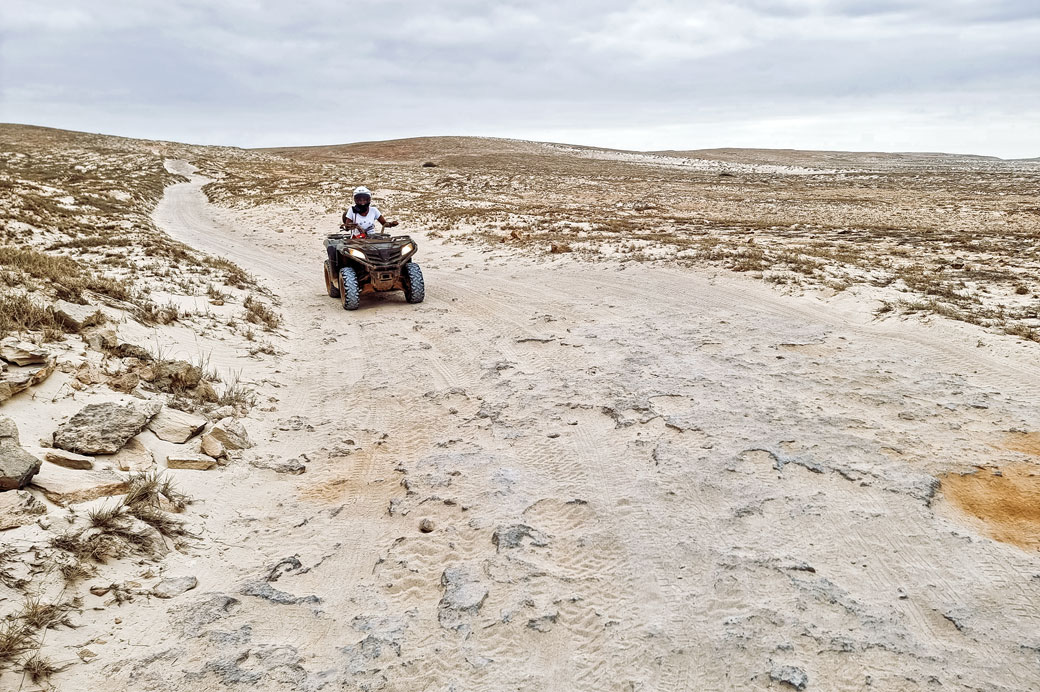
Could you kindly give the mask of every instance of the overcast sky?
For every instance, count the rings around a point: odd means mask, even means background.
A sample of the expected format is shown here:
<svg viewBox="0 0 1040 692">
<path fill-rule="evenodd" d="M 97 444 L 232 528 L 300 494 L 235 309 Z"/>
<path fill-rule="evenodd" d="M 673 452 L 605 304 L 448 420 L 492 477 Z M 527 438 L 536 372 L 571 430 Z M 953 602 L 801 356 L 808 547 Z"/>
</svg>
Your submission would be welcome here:
<svg viewBox="0 0 1040 692">
<path fill-rule="evenodd" d="M 0 120 L 140 137 L 247 146 L 321 144 L 439 134 L 503 136 L 643 150 L 735 146 L 898 151 L 947 151 L 1017 157 L 1040 157 L 1040 0 L 528 0 L 372 0 L 368 2 L 228 0 L 98 0 L 1 0 L 0 5 Z"/>
</svg>

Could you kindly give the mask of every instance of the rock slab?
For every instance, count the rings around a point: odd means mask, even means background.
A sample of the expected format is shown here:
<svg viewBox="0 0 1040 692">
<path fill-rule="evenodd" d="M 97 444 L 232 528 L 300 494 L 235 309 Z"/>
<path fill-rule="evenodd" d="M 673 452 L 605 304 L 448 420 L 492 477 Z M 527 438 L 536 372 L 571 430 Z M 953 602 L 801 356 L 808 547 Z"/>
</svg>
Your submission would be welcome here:
<svg viewBox="0 0 1040 692">
<path fill-rule="evenodd" d="M 5 363 L 0 375 L 0 402 L 7 400 L 16 394 L 42 382 L 48 378 L 55 370 L 55 360 L 50 360 L 40 365 L 29 365 L 21 367 L 16 366 L 8 367 Z"/>
<path fill-rule="evenodd" d="M 94 461 L 93 457 L 78 454 L 59 449 L 50 448 L 44 452 L 44 460 L 70 469 L 85 470 L 93 469 Z"/>
<path fill-rule="evenodd" d="M 207 423 L 206 419 L 195 415 L 167 407 L 164 407 L 148 424 L 148 428 L 162 440 L 178 444 L 182 444 L 204 430 Z"/>
<path fill-rule="evenodd" d="M 111 461 L 122 471 L 141 472 L 151 470 L 156 464 L 153 455 L 138 438 L 134 437 L 127 441 L 125 445 L 115 454 L 110 457 Z"/>
<path fill-rule="evenodd" d="M 17 427 L 12 419 L 5 417 L 0 417 L 0 491 L 23 488 L 41 469 L 42 462 L 38 459 L 21 448 Z"/>
<path fill-rule="evenodd" d="M 0 493 L 0 531 L 31 524 L 37 520 L 39 516 L 46 513 L 46 506 L 38 500 L 30 493 L 24 490 L 14 490 L 8 492 Z"/>
<path fill-rule="evenodd" d="M 218 441 L 228 450 L 237 450 L 246 449 L 253 446 L 244 427 L 240 422 L 230 417 L 225 417 L 217 422 L 209 432 L 208 434 Z"/>
<path fill-rule="evenodd" d="M 65 469 L 55 465 L 48 465 L 46 469 L 33 479 L 32 485 L 42 491 L 49 500 L 62 507 L 103 497 L 124 494 L 129 490 L 128 479 L 116 472 L 96 470 L 86 471 Z"/>
<path fill-rule="evenodd" d="M 33 343 L 21 340 L 15 337 L 7 337 L 0 341 L 0 359 L 18 366 L 22 366 L 47 363 L 50 359 L 49 351 Z"/>
<path fill-rule="evenodd" d="M 54 434 L 54 446 L 69 451 L 82 454 L 112 454 L 120 450 L 127 441 L 142 431 L 158 412 L 161 405 L 157 403 L 139 404 L 119 404 L 112 402 L 90 404 L 83 408 L 68 421 L 62 424 Z"/>
<path fill-rule="evenodd" d="M 197 578 L 193 576 L 165 579 L 152 588 L 151 594 L 160 598 L 172 598 L 182 594 L 196 587 L 198 583 Z"/>
<path fill-rule="evenodd" d="M 202 470 L 208 470 L 216 467 L 217 463 L 215 459 L 205 454 L 188 452 L 177 452 L 168 455 L 166 460 L 168 468 L 173 469 Z"/>
</svg>

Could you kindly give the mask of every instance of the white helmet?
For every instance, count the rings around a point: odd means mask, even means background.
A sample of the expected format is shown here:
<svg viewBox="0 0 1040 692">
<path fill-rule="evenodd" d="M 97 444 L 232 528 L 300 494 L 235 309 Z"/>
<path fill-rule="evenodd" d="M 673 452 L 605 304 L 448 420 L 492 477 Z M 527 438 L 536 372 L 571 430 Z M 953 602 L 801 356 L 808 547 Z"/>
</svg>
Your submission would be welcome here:
<svg viewBox="0 0 1040 692">
<path fill-rule="evenodd" d="M 371 191 L 366 187 L 362 185 L 354 189 L 353 196 L 356 197 L 360 195 L 367 195 L 370 199 L 372 196 Z"/>
</svg>

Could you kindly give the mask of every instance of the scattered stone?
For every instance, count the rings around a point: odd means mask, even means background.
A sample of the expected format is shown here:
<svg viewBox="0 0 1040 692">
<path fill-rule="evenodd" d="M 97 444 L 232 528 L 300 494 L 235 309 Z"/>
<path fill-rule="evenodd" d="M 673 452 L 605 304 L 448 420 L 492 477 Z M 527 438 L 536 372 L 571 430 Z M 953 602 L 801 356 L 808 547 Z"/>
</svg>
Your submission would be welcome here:
<svg viewBox="0 0 1040 692">
<path fill-rule="evenodd" d="M 131 438 L 140 433 L 161 408 L 161 404 L 153 402 L 135 405 L 130 404 L 122 405 L 112 402 L 88 404 L 65 423 L 60 426 L 54 434 L 54 446 L 82 454 L 106 453 L 111 454 L 117 452 Z"/>
<path fill-rule="evenodd" d="M 164 407 L 148 424 L 148 428 L 161 440 L 178 444 L 183 444 L 203 430 L 207 423 L 206 419 L 195 415 L 167 407 Z"/>
<path fill-rule="evenodd" d="M 290 557 L 284 558 L 271 567 L 265 580 L 269 582 L 275 582 L 283 575 L 291 573 L 301 573 L 305 571 L 298 555 L 294 555 Z"/>
<path fill-rule="evenodd" d="M 208 434 L 223 444 L 227 450 L 238 450 L 250 448 L 252 444 L 244 427 L 241 423 L 231 417 L 226 417 L 219 420 L 213 427 Z"/>
<path fill-rule="evenodd" d="M 6 364 L 0 374 L 0 402 L 4 401 L 25 390 L 46 380 L 55 370 L 55 361 L 52 359 L 41 365 L 30 365 L 21 367 L 15 366 L 7 367 Z"/>
<path fill-rule="evenodd" d="M 115 347 L 114 352 L 117 357 L 124 358 L 136 358 L 141 361 L 147 362 L 153 360 L 152 354 L 145 348 L 135 345 L 126 343 L 122 343 Z"/>
<path fill-rule="evenodd" d="M 530 545 L 541 547 L 548 545 L 548 539 L 545 534 L 527 525 L 520 524 L 505 526 L 499 526 L 492 535 L 492 541 L 499 552 L 503 550 L 521 547 L 525 538 L 529 539 Z"/>
<path fill-rule="evenodd" d="M 157 597 L 166 599 L 175 597 L 195 588 L 198 583 L 197 578 L 193 576 L 165 579 L 152 588 L 151 594 Z"/>
<path fill-rule="evenodd" d="M 211 382 L 205 380 L 201 380 L 195 389 L 196 396 L 202 401 L 208 403 L 215 403 L 219 401 L 219 397 Z"/>
<path fill-rule="evenodd" d="M 49 465 L 33 479 L 32 486 L 42 491 L 49 500 L 63 507 L 104 497 L 125 494 L 130 487 L 126 478 L 116 472 L 99 470 L 83 471 L 66 469 L 55 465 Z"/>
<path fill-rule="evenodd" d="M 109 379 L 108 384 L 110 388 L 118 392 L 125 393 L 129 393 L 138 387 L 141 381 L 140 376 L 134 372 L 128 372 Z"/>
<path fill-rule="evenodd" d="M 299 458 L 280 461 L 276 461 L 271 455 L 264 457 L 253 457 L 249 458 L 249 464 L 254 467 L 273 471 L 280 473 L 294 475 L 299 475 L 306 472 L 306 464 Z"/>
<path fill-rule="evenodd" d="M 12 419 L 5 417 L 0 417 L 0 491 L 23 488 L 41 469 L 42 462 L 38 459 L 21 448 L 17 427 Z"/>
<path fill-rule="evenodd" d="M 558 618 L 558 612 L 553 612 L 536 618 L 532 618 L 528 620 L 527 625 L 528 628 L 543 633 L 551 631 L 552 625 L 556 623 Z"/>
<path fill-rule="evenodd" d="M 231 405 L 226 405 L 215 409 L 207 414 L 207 417 L 214 421 L 218 421 L 223 418 L 230 417 L 234 417 L 236 414 L 236 410 Z"/>
<path fill-rule="evenodd" d="M 50 360 L 50 352 L 43 348 L 33 343 L 21 340 L 16 337 L 7 337 L 0 341 L 0 359 L 18 366 L 45 364 Z"/>
<path fill-rule="evenodd" d="M 108 594 L 111 590 L 111 585 L 107 586 L 98 585 L 94 585 L 89 588 L 89 592 L 93 595 L 99 597 L 103 597 Z"/>
<path fill-rule="evenodd" d="M 46 506 L 30 493 L 24 490 L 14 490 L 0 493 L 0 531 L 28 525 L 37 521 L 41 515 L 46 513 Z"/>
<path fill-rule="evenodd" d="M 218 439 L 207 433 L 202 436 L 200 449 L 204 454 L 218 459 L 226 455 L 226 451 L 223 444 Z"/>
<path fill-rule="evenodd" d="M 770 677 L 773 681 L 790 686 L 796 690 L 805 690 L 808 684 L 808 676 L 802 669 L 792 666 L 780 666 L 774 665 L 770 671 Z"/>
<path fill-rule="evenodd" d="M 103 351 L 115 349 L 118 343 L 117 335 L 115 330 L 111 328 L 98 328 L 85 329 L 81 335 L 83 340 L 92 350 L 99 351 Z"/>
<path fill-rule="evenodd" d="M 572 249 L 570 245 L 563 243 L 550 243 L 550 253 L 555 254 L 559 254 L 572 252 Z"/>
<path fill-rule="evenodd" d="M 478 580 L 470 575 L 463 566 L 454 566 L 443 570 L 441 581 L 444 592 L 439 604 L 438 619 L 442 627 L 458 631 L 466 627 L 460 616 L 464 614 L 477 614 L 488 595 L 488 588 Z"/>
<path fill-rule="evenodd" d="M 62 300 L 57 300 L 53 306 L 54 314 L 62 323 L 73 331 L 77 332 L 87 327 L 104 323 L 106 318 L 103 312 L 91 305 L 79 305 Z"/>
<path fill-rule="evenodd" d="M 85 648 L 80 650 L 77 654 L 82 661 L 87 662 L 96 657 L 98 655 L 89 649 Z"/>
<path fill-rule="evenodd" d="M 44 459 L 49 462 L 71 469 L 84 470 L 92 469 L 94 465 L 94 457 L 82 455 L 63 450 L 50 448 L 44 454 Z"/>
<path fill-rule="evenodd" d="M 152 452 L 135 436 L 129 440 L 116 454 L 108 458 L 122 471 L 139 472 L 149 471 L 155 467 L 156 463 Z"/>
<path fill-rule="evenodd" d="M 265 581 L 255 581 L 244 586 L 241 591 L 242 594 L 257 597 L 281 605 L 297 605 L 305 603 L 319 604 L 322 600 L 315 595 L 301 596 L 296 596 L 273 588 L 270 584 Z"/>
<path fill-rule="evenodd" d="M 145 373 L 145 369 L 142 369 L 141 376 L 148 381 L 159 390 L 169 392 L 180 392 L 197 387 L 202 380 L 202 369 L 186 361 L 180 360 L 172 361 L 163 361 L 153 365 L 150 370 L 150 379 Z"/>
<path fill-rule="evenodd" d="M 167 456 L 166 461 L 167 467 L 171 469 L 192 470 L 209 470 L 217 466 L 217 462 L 214 458 L 204 454 L 188 452 L 176 452 Z"/>
<path fill-rule="evenodd" d="M 425 518 L 420 521 L 419 526 L 419 530 L 423 533 L 429 533 L 433 531 L 435 527 L 433 522 L 429 518 Z"/>
</svg>

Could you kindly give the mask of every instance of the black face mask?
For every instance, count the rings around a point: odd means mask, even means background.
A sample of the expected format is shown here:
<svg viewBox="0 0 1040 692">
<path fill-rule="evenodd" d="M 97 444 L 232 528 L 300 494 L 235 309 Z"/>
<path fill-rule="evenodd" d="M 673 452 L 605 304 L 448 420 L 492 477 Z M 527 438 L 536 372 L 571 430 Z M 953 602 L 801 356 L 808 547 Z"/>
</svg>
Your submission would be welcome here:
<svg viewBox="0 0 1040 692">
<path fill-rule="evenodd" d="M 369 212 L 370 203 L 363 204 L 365 205 L 355 204 L 353 207 L 353 211 L 357 214 L 364 216 Z"/>
</svg>

